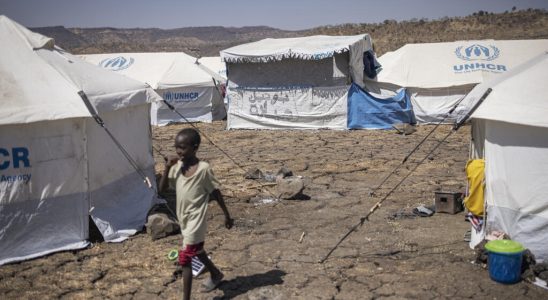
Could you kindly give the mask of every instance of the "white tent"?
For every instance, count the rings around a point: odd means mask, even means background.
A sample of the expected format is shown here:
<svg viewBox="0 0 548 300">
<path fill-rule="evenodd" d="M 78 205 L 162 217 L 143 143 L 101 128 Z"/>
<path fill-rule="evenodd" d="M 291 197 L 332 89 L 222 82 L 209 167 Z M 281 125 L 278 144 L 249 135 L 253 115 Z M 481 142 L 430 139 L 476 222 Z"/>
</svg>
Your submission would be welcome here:
<svg viewBox="0 0 548 300">
<path fill-rule="evenodd" d="M 223 61 L 220 56 L 216 56 L 214 57 L 200 57 L 198 60 L 199 63 L 219 76 L 224 79 L 223 84 L 225 80 L 226 82 L 227 76 L 227 72 L 226 65 Z"/>
<path fill-rule="evenodd" d="M 368 34 L 352 36 L 315 36 L 279 39 L 267 39 L 237 46 L 221 51 L 221 57 L 227 65 L 228 82 L 227 95 L 229 104 L 227 128 L 282 129 L 286 128 L 297 129 L 313 129 L 320 128 L 347 129 L 347 96 L 350 84 L 354 82 L 363 87 L 364 67 L 364 52 L 371 51 L 371 40 Z"/>
<path fill-rule="evenodd" d="M 382 68 L 375 81 L 367 81 L 366 86 L 369 91 L 386 95 L 394 95 L 400 87 L 406 87 L 411 94 L 413 107 L 417 121 L 421 123 L 432 123 L 441 121 L 449 110 L 477 84 L 510 71 L 517 66 L 531 59 L 548 49 L 548 40 L 477 40 L 475 41 L 459 41 L 443 43 L 408 44 L 393 52 L 389 52 L 378 58 Z"/>
<path fill-rule="evenodd" d="M 79 94 L 83 91 L 113 134 L 145 173 L 152 179 L 154 175 L 149 117 L 150 101 L 160 99 L 158 95 L 144 84 L 88 64 L 54 46 L 53 39 L 34 33 L 4 16 L 0 16 L 0 39 L 2 43 L 0 58 L 0 197 L 0 264 L 32 258 L 57 251 L 82 248 L 87 245 L 89 216 L 93 219 L 106 241 L 121 241 L 143 227 L 149 209 L 156 198 L 155 193 L 144 184 L 142 179 L 127 161 L 104 130 L 95 122 Z"/>
<path fill-rule="evenodd" d="M 489 87 L 492 91 L 472 115 L 473 157 L 485 158 L 485 189 L 487 230 L 500 230 L 509 234 L 512 239 L 522 243 L 533 252 L 538 260 L 548 259 L 548 87 L 545 82 L 548 77 L 548 52 L 543 54 L 499 77 L 479 85 L 471 91 L 466 100 L 473 104 L 477 102 Z"/>
<path fill-rule="evenodd" d="M 222 119 L 227 116 L 221 95 L 218 88 L 218 84 L 223 81 L 222 77 L 196 63 L 198 59 L 181 52 L 171 52 L 169 53 L 120 53 L 81 55 L 84 60 L 148 84 L 166 100 L 174 106 L 177 111 L 190 121 L 196 121 L 209 122 Z M 172 111 L 162 102 L 152 104 L 151 119 L 153 125 L 165 125 L 171 122 L 186 122 L 178 114 Z"/>
</svg>

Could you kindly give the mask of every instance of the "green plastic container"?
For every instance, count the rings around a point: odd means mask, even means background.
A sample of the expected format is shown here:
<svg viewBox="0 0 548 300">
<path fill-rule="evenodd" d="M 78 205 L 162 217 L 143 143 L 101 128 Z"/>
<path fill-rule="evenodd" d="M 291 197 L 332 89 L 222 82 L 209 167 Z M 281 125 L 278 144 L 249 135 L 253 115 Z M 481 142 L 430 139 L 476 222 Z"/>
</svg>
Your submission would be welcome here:
<svg viewBox="0 0 548 300">
<path fill-rule="evenodd" d="M 521 278 L 521 269 L 523 253 L 525 249 L 519 242 L 508 240 L 494 240 L 487 243 L 485 246 L 489 253 L 488 258 L 488 268 L 491 279 L 498 282 L 508 284 L 519 282 Z"/>
</svg>

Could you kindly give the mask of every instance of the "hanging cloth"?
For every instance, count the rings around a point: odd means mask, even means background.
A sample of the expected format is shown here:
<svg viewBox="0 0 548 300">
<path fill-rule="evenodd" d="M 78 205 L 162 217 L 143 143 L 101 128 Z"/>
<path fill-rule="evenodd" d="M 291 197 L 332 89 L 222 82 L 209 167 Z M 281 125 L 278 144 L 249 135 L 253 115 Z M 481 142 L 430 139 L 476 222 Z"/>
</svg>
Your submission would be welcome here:
<svg viewBox="0 0 548 300">
<path fill-rule="evenodd" d="M 466 167 L 466 171 L 469 189 L 468 197 L 465 197 L 464 202 L 465 207 L 475 216 L 483 216 L 484 208 L 484 199 L 485 177 L 485 163 L 484 159 L 472 159 L 467 162 Z"/>
</svg>

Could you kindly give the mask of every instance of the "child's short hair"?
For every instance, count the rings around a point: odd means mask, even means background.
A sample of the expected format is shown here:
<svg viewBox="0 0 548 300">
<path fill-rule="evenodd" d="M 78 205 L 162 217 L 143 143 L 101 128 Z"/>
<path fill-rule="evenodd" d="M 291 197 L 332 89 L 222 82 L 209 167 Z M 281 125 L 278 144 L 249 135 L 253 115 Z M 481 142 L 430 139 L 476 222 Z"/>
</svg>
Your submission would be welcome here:
<svg viewBox="0 0 548 300">
<path fill-rule="evenodd" d="M 192 128 L 187 128 L 180 130 L 177 135 L 178 136 L 183 136 L 187 137 L 192 144 L 196 147 L 198 147 L 199 146 L 201 142 L 201 138 L 200 135 L 197 130 L 196 130 Z"/>
</svg>

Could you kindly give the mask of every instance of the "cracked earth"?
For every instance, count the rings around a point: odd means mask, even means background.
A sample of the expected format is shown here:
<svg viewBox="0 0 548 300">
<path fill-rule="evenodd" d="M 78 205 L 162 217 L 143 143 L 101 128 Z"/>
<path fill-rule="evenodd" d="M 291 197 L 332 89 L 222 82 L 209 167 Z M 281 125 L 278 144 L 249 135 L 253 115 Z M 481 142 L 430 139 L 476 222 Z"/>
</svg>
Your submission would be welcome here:
<svg viewBox="0 0 548 300">
<path fill-rule="evenodd" d="M 204 139 L 198 156 L 211 163 L 216 175 L 223 185 L 222 190 L 236 225 L 231 231 L 224 228 L 222 213 L 216 203 L 210 206 L 206 248 L 215 263 L 226 275 L 218 290 L 205 294 L 199 292 L 200 284 L 208 274 L 203 274 L 193 282 L 193 299 L 465 299 L 542 299 L 548 295 L 546 291 L 524 282 L 512 285 L 503 285 L 490 281 L 487 270 L 471 263 L 475 254 L 462 239 L 469 226 L 462 213 L 453 215 L 438 213 L 431 217 L 412 217 L 404 213 L 421 204 L 432 205 L 435 191 L 464 192 L 466 186 L 464 168 L 468 155 L 469 127 L 465 127 L 449 137 L 383 204 L 359 229 L 348 237 L 323 264 L 319 262 L 344 234 L 354 225 L 449 132 L 450 126 L 441 126 L 416 153 L 370 198 L 369 193 L 385 178 L 433 127 L 421 125 L 416 133 L 406 136 L 398 135 L 391 131 L 250 131 L 246 130 L 224 131 L 225 122 L 196 125 L 245 169 L 258 168 L 267 172 L 275 172 L 284 165 L 305 180 L 305 200 L 285 200 L 263 203 L 253 199 L 269 199 L 276 193 L 274 185 L 242 178 L 245 172 Z M 88 249 L 58 253 L 33 260 L 0 267 L 0 299 L 176 299 L 181 297 L 183 279 L 171 275 L 176 268 L 167 258 L 168 251 L 179 246 L 182 238 L 177 235 L 154 241 L 145 233 L 141 233 L 122 243 L 95 243 Z M 180 124 L 153 129 L 154 146 L 166 154 L 172 152 L 173 138 L 177 131 L 189 125 Z M 156 173 L 161 173 L 163 165 L 161 156 L 155 153 Z"/>
</svg>

